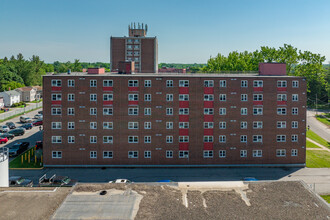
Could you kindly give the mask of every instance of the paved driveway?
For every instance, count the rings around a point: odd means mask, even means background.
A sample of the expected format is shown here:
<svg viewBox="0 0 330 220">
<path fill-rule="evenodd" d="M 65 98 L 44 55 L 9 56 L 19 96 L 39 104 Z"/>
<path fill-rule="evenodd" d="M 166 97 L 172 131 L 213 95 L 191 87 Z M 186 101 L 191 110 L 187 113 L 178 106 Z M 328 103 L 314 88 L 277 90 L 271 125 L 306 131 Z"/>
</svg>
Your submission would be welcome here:
<svg viewBox="0 0 330 220">
<path fill-rule="evenodd" d="M 307 125 L 309 125 L 311 130 L 317 134 L 321 137 L 329 142 L 330 142 L 330 127 L 325 125 L 317 120 L 314 116 L 315 116 L 316 112 L 311 110 L 307 110 Z M 318 112 L 318 114 L 322 113 L 323 112 Z"/>
</svg>

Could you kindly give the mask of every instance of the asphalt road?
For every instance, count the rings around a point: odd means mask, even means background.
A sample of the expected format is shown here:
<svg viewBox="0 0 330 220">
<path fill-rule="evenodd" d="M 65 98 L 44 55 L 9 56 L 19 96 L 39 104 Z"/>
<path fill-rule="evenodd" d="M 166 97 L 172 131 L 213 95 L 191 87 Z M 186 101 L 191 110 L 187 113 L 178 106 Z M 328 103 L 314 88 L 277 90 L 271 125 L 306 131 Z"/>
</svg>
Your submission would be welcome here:
<svg viewBox="0 0 330 220">
<path fill-rule="evenodd" d="M 315 111 L 311 110 L 307 110 L 307 125 L 309 125 L 311 130 L 316 133 L 321 137 L 329 142 L 330 142 L 330 127 L 327 126 L 320 122 L 314 117 L 316 113 Z M 318 112 L 318 114 L 321 114 L 323 112 Z"/>
</svg>

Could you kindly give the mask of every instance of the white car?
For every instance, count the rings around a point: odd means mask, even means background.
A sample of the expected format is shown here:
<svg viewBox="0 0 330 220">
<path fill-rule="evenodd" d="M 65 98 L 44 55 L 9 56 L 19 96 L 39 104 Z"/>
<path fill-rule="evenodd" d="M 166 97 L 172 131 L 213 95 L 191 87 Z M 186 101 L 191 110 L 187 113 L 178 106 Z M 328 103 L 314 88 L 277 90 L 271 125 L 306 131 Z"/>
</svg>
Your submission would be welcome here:
<svg viewBox="0 0 330 220">
<path fill-rule="evenodd" d="M 109 181 L 109 183 L 133 183 L 129 180 L 125 179 L 115 179 L 117 180 Z"/>
<path fill-rule="evenodd" d="M 41 114 L 37 114 L 33 117 L 36 119 L 43 119 L 43 115 Z"/>
<path fill-rule="evenodd" d="M 0 132 L 1 132 L 5 133 L 10 131 L 9 127 L 6 125 L 1 125 L 0 128 Z"/>
</svg>

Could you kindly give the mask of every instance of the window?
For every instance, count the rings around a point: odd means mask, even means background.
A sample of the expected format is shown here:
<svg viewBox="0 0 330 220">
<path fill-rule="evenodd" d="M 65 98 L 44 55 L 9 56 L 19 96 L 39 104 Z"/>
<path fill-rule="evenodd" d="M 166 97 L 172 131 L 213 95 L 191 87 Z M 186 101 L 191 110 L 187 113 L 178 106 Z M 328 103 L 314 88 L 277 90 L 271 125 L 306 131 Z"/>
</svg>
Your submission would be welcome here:
<svg viewBox="0 0 330 220">
<path fill-rule="evenodd" d="M 96 115 L 97 113 L 97 109 L 95 108 L 90 108 L 90 115 Z"/>
<path fill-rule="evenodd" d="M 51 125 L 52 125 L 52 129 L 61 129 L 62 127 L 62 123 L 60 122 L 52 122 Z"/>
<path fill-rule="evenodd" d="M 214 127 L 214 123 L 212 122 L 204 122 L 204 129 L 212 129 Z"/>
<path fill-rule="evenodd" d="M 226 87 L 226 80 L 220 80 L 220 87 Z"/>
<path fill-rule="evenodd" d="M 166 136 L 166 143 L 173 143 L 173 136 Z"/>
<path fill-rule="evenodd" d="M 277 115 L 286 115 L 286 108 L 277 108 Z"/>
<path fill-rule="evenodd" d="M 166 108 L 166 115 L 173 115 L 173 108 Z"/>
<path fill-rule="evenodd" d="M 166 101 L 173 101 L 173 94 L 166 94 Z"/>
<path fill-rule="evenodd" d="M 173 122 L 166 122 L 166 129 L 173 129 Z"/>
<path fill-rule="evenodd" d="M 113 87 L 113 80 L 103 80 L 103 87 Z"/>
<path fill-rule="evenodd" d="M 285 94 L 277 94 L 277 101 L 287 101 L 287 95 Z"/>
<path fill-rule="evenodd" d="M 113 136 L 103 136 L 103 143 L 111 143 L 112 145 L 113 141 Z"/>
<path fill-rule="evenodd" d="M 226 136 L 224 135 L 220 135 L 219 138 L 219 142 L 222 143 L 226 143 Z"/>
<path fill-rule="evenodd" d="M 144 158 L 151 158 L 151 151 L 144 151 Z"/>
<path fill-rule="evenodd" d="M 90 87 L 96 87 L 97 85 L 97 80 L 90 80 Z"/>
<path fill-rule="evenodd" d="M 103 94 L 103 101 L 113 101 L 113 94 L 111 93 L 109 94 Z"/>
<path fill-rule="evenodd" d="M 151 115 L 151 108 L 144 108 L 144 115 Z"/>
<path fill-rule="evenodd" d="M 179 101 L 189 101 L 189 94 L 179 94 Z"/>
<path fill-rule="evenodd" d="M 179 151 L 179 158 L 189 158 L 189 151 Z"/>
<path fill-rule="evenodd" d="M 145 94 L 144 97 L 144 101 L 151 101 L 151 94 Z"/>
<path fill-rule="evenodd" d="M 263 81 L 261 80 L 254 80 L 253 83 L 253 87 L 263 87 Z"/>
<path fill-rule="evenodd" d="M 294 128 L 298 128 L 298 121 L 292 121 L 291 123 L 291 127 Z"/>
<path fill-rule="evenodd" d="M 97 94 L 90 94 L 90 101 L 97 101 Z"/>
<path fill-rule="evenodd" d="M 253 157 L 262 157 L 262 150 L 253 150 Z"/>
<path fill-rule="evenodd" d="M 298 88 L 299 86 L 299 81 L 292 81 L 292 87 L 294 88 Z"/>
<path fill-rule="evenodd" d="M 292 115 L 298 115 L 298 109 L 299 108 L 296 107 L 292 108 Z"/>
<path fill-rule="evenodd" d="M 253 124 L 253 128 L 256 129 L 262 129 L 263 127 L 263 122 L 261 121 L 254 121 Z"/>
<path fill-rule="evenodd" d="M 286 150 L 284 149 L 277 149 L 276 152 L 276 156 L 279 157 L 285 157 L 286 155 Z"/>
<path fill-rule="evenodd" d="M 248 112 L 247 108 L 241 108 L 241 115 L 247 115 L 247 110 Z"/>
<path fill-rule="evenodd" d="M 103 108 L 103 115 L 113 115 L 113 108 Z"/>
<path fill-rule="evenodd" d="M 166 87 L 173 87 L 173 80 L 167 80 L 166 83 Z"/>
<path fill-rule="evenodd" d="M 61 87 L 62 83 L 61 85 L 61 80 L 52 80 L 51 82 L 51 86 L 57 87 Z"/>
<path fill-rule="evenodd" d="M 151 122 L 144 122 L 144 129 L 151 129 Z"/>
<path fill-rule="evenodd" d="M 128 87 L 138 87 L 138 80 L 129 80 L 128 83 Z"/>
<path fill-rule="evenodd" d="M 219 100 L 222 101 L 226 101 L 226 94 L 220 94 L 219 96 Z"/>
<path fill-rule="evenodd" d="M 204 101 L 214 101 L 214 95 L 211 95 L 207 94 L 209 95 L 204 95 Z"/>
<path fill-rule="evenodd" d="M 179 87 L 189 87 L 189 80 L 179 80 Z"/>
<path fill-rule="evenodd" d="M 113 152 L 111 151 L 103 151 L 103 158 L 113 158 Z"/>
<path fill-rule="evenodd" d="M 128 143 L 138 143 L 138 136 L 128 136 Z"/>
<path fill-rule="evenodd" d="M 203 157 L 206 158 L 213 158 L 213 151 L 211 150 L 204 150 L 203 153 Z"/>
<path fill-rule="evenodd" d="M 103 129 L 113 129 L 113 122 L 103 122 Z"/>
<path fill-rule="evenodd" d="M 292 94 L 292 101 L 298 101 L 298 94 Z"/>
<path fill-rule="evenodd" d="M 179 108 L 179 115 L 189 115 L 189 108 Z"/>
<path fill-rule="evenodd" d="M 128 94 L 128 101 L 138 101 L 138 94 Z"/>
<path fill-rule="evenodd" d="M 241 94 L 241 101 L 248 101 L 248 95 L 246 94 Z"/>
<path fill-rule="evenodd" d="M 276 137 L 277 142 L 286 142 L 286 135 L 277 135 L 277 139 Z"/>
<path fill-rule="evenodd" d="M 189 122 L 179 122 L 179 128 L 184 129 L 188 129 L 189 127 Z"/>
<path fill-rule="evenodd" d="M 204 80 L 204 87 L 214 87 L 214 81 L 212 80 Z"/>
<path fill-rule="evenodd" d="M 97 122 L 90 122 L 90 129 L 97 129 Z"/>
<path fill-rule="evenodd" d="M 68 143 L 75 143 L 75 136 L 68 136 Z"/>
<path fill-rule="evenodd" d="M 204 108 L 204 115 L 213 115 L 214 113 L 214 109 L 212 108 Z"/>
<path fill-rule="evenodd" d="M 68 122 L 68 129 L 75 129 L 75 123 L 73 122 Z"/>
<path fill-rule="evenodd" d="M 144 136 L 144 143 L 151 143 L 151 136 Z"/>
<path fill-rule="evenodd" d="M 67 110 L 67 114 L 70 115 L 75 115 L 75 109 L 73 108 L 68 108 Z"/>
<path fill-rule="evenodd" d="M 253 115 L 263 115 L 263 108 L 253 108 Z"/>
<path fill-rule="evenodd" d="M 189 141 L 189 136 L 179 136 L 179 143 L 188 143 Z"/>
<path fill-rule="evenodd" d="M 293 134 L 291 137 L 291 141 L 294 142 L 298 142 L 298 135 L 297 134 Z"/>
<path fill-rule="evenodd" d="M 68 101 L 75 101 L 75 94 L 68 94 Z"/>
<path fill-rule="evenodd" d="M 291 152 L 291 156 L 298 156 L 298 150 L 296 149 L 292 149 Z"/>
<path fill-rule="evenodd" d="M 62 136 L 53 136 L 51 137 L 52 139 L 52 143 L 62 143 Z"/>
<path fill-rule="evenodd" d="M 138 158 L 138 151 L 128 151 L 128 158 Z"/>
<path fill-rule="evenodd" d="M 52 158 L 58 158 L 56 159 L 61 158 L 62 158 L 62 151 L 52 151 Z"/>
<path fill-rule="evenodd" d="M 139 45 L 134 45 L 134 49 L 139 49 Z M 135 60 L 136 60 L 136 59 L 135 58 Z"/>
<path fill-rule="evenodd" d="M 241 80 L 241 87 L 245 88 L 248 87 L 248 81 L 246 80 Z"/>
<path fill-rule="evenodd" d="M 226 156 L 226 150 L 219 150 L 219 157 L 221 158 L 225 158 Z"/>
<path fill-rule="evenodd" d="M 247 122 L 246 121 L 242 121 L 241 124 L 241 129 L 247 129 Z"/>
<path fill-rule="evenodd" d="M 261 94 L 253 94 L 253 101 L 263 101 L 263 95 Z"/>
<path fill-rule="evenodd" d="M 286 128 L 286 121 L 277 121 L 277 128 Z"/>
<path fill-rule="evenodd" d="M 226 115 L 226 108 L 219 108 L 219 115 Z"/>
<path fill-rule="evenodd" d="M 246 143 L 247 141 L 247 135 L 241 135 L 240 138 L 240 142 Z"/>
<path fill-rule="evenodd" d="M 171 150 L 167 151 L 166 152 L 166 158 L 173 158 L 173 151 L 169 151 Z"/>
<path fill-rule="evenodd" d="M 240 157 L 247 157 L 247 150 L 240 150 Z"/>
<path fill-rule="evenodd" d="M 151 87 L 151 80 L 145 80 L 144 82 L 144 86 L 147 87 Z"/>
<path fill-rule="evenodd" d="M 52 94 L 52 101 L 61 101 L 61 99 L 62 95 L 59 93 L 54 93 L 56 94 Z"/>
<path fill-rule="evenodd" d="M 286 87 L 286 81 L 284 80 L 280 80 L 278 81 L 277 82 L 277 87 L 283 88 Z"/>
<path fill-rule="evenodd" d="M 68 80 L 68 87 L 74 87 L 75 85 L 75 81 L 73 80 Z"/>
<path fill-rule="evenodd" d="M 204 143 L 213 143 L 213 136 L 204 136 Z"/>
<path fill-rule="evenodd" d="M 128 108 L 128 115 L 138 115 L 138 110 L 140 110 L 136 107 L 131 107 L 133 108 Z"/>
<path fill-rule="evenodd" d="M 262 142 L 262 135 L 253 135 L 253 142 Z"/>
<path fill-rule="evenodd" d="M 219 122 L 219 129 L 226 129 L 226 122 Z"/>
<path fill-rule="evenodd" d="M 138 122 L 128 122 L 128 129 L 138 129 Z"/>
<path fill-rule="evenodd" d="M 90 143 L 97 143 L 97 136 L 90 136 Z"/>
<path fill-rule="evenodd" d="M 90 151 L 90 158 L 92 159 L 96 159 L 97 157 L 97 151 Z"/>
</svg>

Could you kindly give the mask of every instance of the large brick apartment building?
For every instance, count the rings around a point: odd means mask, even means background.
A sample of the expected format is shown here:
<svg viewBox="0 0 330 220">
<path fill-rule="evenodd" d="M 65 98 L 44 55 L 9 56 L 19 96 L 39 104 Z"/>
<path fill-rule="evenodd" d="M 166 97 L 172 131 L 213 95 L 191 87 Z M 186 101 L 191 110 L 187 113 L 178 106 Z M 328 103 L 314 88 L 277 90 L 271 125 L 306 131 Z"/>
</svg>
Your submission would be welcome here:
<svg viewBox="0 0 330 220">
<path fill-rule="evenodd" d="M 210 165 L 281 165 L 305 166 L 306 82 L 304 78 L 279 74 L 268 69 L 257 74 L 146 74 L 122 75 L 111 73 L 98 74 L 84 73 L 75 73 L 43 76 L 44 92 L 44 166 L 138 166 L 177 165 L 191 166 Z"/>
</svg>

